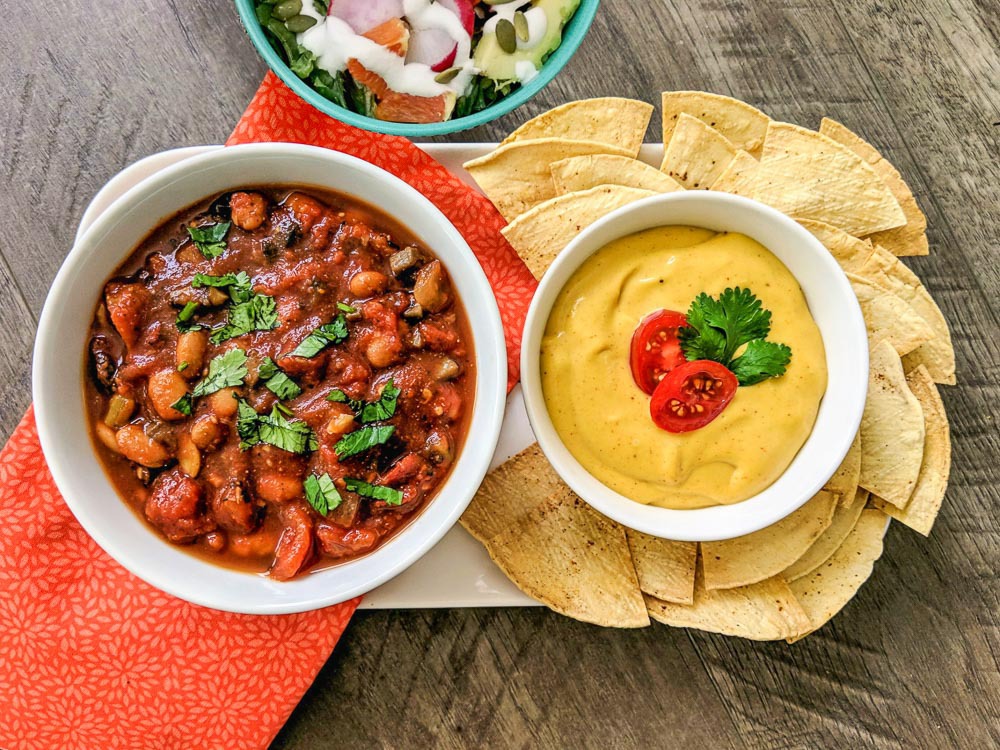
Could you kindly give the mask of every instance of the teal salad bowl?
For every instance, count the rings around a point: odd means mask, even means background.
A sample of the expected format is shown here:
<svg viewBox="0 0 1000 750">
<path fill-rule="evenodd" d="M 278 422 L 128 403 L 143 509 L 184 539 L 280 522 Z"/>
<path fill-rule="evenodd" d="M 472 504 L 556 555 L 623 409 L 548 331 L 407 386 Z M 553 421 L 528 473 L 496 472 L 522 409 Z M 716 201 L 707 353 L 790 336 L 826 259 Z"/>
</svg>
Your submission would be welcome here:
<svg viewBox="0 0 1000 750">
<path fill-rule="evenodd" d="M 534 78 L 487 107 L 471 114 L 441 122 L 415 124 L 386 121 L 363 115 L 343 107 L 321 95 L 293 72 L 272 45 L 256 16 L 254 0 L 235 0 L 239 15 L 251 42 L 272 71 L 301 98 L 320 111 L 347 124 L 370 131 L 413 138 L 441 135 L 465 130 L 486 124 L 524 104 L 550 83 L 568 62 L 583 41 L 597 12 L 600 0 L 582 0 L 575 13 L 563 29 L 562 41 L 545 61 Z"/>
</svg>

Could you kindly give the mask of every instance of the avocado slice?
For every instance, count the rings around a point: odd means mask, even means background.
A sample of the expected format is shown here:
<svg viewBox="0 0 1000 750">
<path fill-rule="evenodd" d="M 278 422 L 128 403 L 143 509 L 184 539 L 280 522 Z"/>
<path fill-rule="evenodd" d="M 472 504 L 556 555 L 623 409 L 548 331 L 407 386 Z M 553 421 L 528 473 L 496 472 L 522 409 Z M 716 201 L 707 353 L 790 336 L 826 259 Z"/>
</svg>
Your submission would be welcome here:
<svg viewBox="0 0 1000 750">
<path fill-rule="evenodd" d="M 543 10 L 547 18 L 546 33 L 536 46 L 530 49 L 519 49 L 512 53 L 507 53 L 502 50 L 494 33 L 484 34 L 477 45 L 474 55 L 474 63 L 482 75 L 496 81 L 507 81 L 516 80 L 515 66 L 519 62 L 527 61 L 533 64 L 536 69 L 540 69 L 545 58 L 558 47 L 562 40 L 563 27 L 576 11 L 581 0 L 536 0 L 532 5 Z"/>
</svg>

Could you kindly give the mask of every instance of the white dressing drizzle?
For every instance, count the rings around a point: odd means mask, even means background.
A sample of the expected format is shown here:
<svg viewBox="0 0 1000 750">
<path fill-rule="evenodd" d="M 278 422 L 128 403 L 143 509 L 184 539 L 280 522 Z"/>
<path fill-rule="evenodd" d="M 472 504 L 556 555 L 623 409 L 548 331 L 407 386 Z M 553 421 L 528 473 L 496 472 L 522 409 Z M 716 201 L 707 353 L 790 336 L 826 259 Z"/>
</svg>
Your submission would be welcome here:
<svg viewBox="0 0 1000 750">
<path fill-rule="evenodd" d="M 420 63 L 406 63 L 404 59 L 377 43 L 354 32 L 346 22 L 333 16 L 324 16 L 318 13 L 312 0 L 303 0 L 302 14 L 317 19 L 317 24 L 297 36 L 298 43 L 316 55 L 318 65 L 333 74 L 346 69 L 348 60 L 355 59 L 367 69 L 383 78 L 390 89 L 400 93 L 423 97 L 434 97 L 451 91 L 458 97 L 465 92 L 477 71 L 471 58 L 471 41 L 460 20 L 451 10 L 429 0 L 404 0 L 404 14 L 412 29 L 437 29 L 449 35 L 457 44 L 456 58 L 452 66 L 460 71 L 450 82 L 444 84 L 434 80 L 437 75 L 428 65 Z"/>
</svg>

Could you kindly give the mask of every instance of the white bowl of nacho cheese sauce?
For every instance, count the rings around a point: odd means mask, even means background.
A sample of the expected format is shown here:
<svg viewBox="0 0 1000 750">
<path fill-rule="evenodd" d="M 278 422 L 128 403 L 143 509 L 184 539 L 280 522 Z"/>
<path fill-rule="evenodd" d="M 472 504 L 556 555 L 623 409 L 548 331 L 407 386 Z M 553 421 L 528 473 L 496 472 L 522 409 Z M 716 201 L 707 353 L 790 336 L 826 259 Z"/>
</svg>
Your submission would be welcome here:
<svg viewBox="0 0 1000 750">
<path fill-rule="evenodd" d="M 868 383 L 868 346 L 863 314 L 846 277 L 824 246 L 792 219 L 756 201 L 723 193 L 691 191 L 652 197 L 625 206 L 589 226 L 564 249 L 543 276 L 527 315 L 521 358 L 525 405 L 537 442 L 556 471 L 592 508 L 630 528 L 662 538 L 686 541 L 711 541 L 741 536 L 771 525 L 799 508 L 825 484 L 843 460 L 859 428 Z M 688 433 L 671 433 L 656 427 L 649 414 L 649 398 L 633 381 L 628 359 L 632 333 L 646 315 L 662 308 L 685 312 L 700 291 L 716 297 L 728 287 L 749 288 L 772 313 L 770 339 L 792 347 L 792 359 L 784 376 L 739 388 L 728 407 L 713 422 Z"/>
</svg>

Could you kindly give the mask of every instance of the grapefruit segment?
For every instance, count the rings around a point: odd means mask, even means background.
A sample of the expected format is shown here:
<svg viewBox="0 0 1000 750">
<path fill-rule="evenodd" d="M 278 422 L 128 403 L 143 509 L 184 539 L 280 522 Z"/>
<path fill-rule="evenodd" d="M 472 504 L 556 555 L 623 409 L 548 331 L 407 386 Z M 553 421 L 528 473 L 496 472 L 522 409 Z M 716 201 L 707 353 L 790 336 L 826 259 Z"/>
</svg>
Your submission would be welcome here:
<svg viewBox="0 0 1000 750">
<path fill-rule="evenodd" d="M 447 92 L 434 97 L 420 97 L 388 90 L 380 100 L 375 111 L 376 118 L 381 120 L 405 123 L 427 123 L 444 121 L 449 118 L 454 107 L 456 98 L 453 92 Z"/>
<path fill-rule="evenodd" d="M 406 55 L 410 38 L 410 30 L 406 23 L 400 18 L 392 18 L 366 32 L 362 35 L 402 57 Z"/>
</svg>

